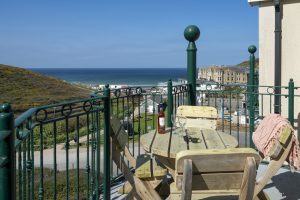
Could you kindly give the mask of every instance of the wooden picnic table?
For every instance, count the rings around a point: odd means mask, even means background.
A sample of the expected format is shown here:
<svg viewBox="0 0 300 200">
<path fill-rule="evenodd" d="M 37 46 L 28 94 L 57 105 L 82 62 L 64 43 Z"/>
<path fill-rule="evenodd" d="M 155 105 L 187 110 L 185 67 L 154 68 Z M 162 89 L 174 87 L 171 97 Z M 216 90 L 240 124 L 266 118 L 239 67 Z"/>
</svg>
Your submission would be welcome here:
<svg viewBox="0 0 300 200">
<path fill-rule="evenodd" d="M 160 134 L 155 130 L 141 136 L 141 143 L 143 147 L 146 152 L 151 153 L 156 156 L 163 165 L 167 167 L 172 174 L 174 174 L 175 168 L 175 162 L 176 154 L 183 150 L 194 149 L 217 149 L 234 148 L 238 147 L 238 141 L 232 136 L 228 134 L 223 132 L 210 129 L 205 129 L 190 127 L 187 130 L 191 138 L 195 139 L 191 139 L 187 142 L 183 139 L 182 129 L 178 128 L 176 129 L 172 128 L 172 130 L 169 128 L 167 129 L 165 134 Z"/>
</svg>

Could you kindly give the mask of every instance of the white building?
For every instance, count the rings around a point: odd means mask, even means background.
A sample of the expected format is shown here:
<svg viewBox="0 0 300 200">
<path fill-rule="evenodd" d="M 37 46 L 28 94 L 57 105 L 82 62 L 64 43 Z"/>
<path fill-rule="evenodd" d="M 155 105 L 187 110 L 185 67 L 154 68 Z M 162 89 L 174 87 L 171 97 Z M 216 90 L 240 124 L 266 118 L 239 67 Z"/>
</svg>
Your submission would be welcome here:
<svg viewBox="0 0 300 200">
<path fill-rule="evenodd" d="M 300 57 L 299 59 L 300 51 L 300 0 L 279 0 L 282 4 L 280 11 L 282 12 L 281 21 L 282 36 L 281 39 L 281 86 L 287 86 L 290 78 L 294 80 L 296 86 L 300 86 L 300 80 L 299 76 L 300 72 Z M 274 85 L 275 61 L 275 32 L 274 34 L 275 26 L 275 0 L 247 0 L 253 6 L 257 6 L 259 10 L 259 85 L 271 86 Z M 288 117 L 288 105 L 287 98 L 281 97 L 281 103 L 282 107 L 281 111 L 283 116 Z M 297 118 L 300 111 L 300 98 L 295 96 L 295 118 Z M 266 115 L 269 111 L 270 102 L 266 98 L 263 102 L 264 109 L 262 114 Z M 287 90 L 283 88 L 282 90 L 282 94 L 287 94 Z M 264 89 L 260 88 L 260 92 L 266 92 L 267 88 Z M 300 94 L 300 90 L 295 90 L 295 94 Z M 271 106 L 273 106 L 274 101 L 272 101 Z"/>
</svg>

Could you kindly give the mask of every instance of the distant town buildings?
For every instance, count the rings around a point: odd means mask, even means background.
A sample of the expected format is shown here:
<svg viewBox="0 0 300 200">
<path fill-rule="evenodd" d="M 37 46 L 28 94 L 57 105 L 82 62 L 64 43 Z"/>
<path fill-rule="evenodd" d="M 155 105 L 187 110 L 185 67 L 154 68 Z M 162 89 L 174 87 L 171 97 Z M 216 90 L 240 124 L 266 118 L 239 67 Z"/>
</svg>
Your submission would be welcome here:
<svg viewBox="0 0 300 200">
<path fill-rule="evenodd" d="M 247 77 L 249 70 L 248 68 L 235 66 L 219 66 L 213 65 L 215 66 L 210 66 L 206 68 L 200 68 L 198 72 L 198 79 L 202 79 L 210 81 L 213 81 L 222 84 L 224 84 L 239 83 L 243 84 L 247 83 Z"/>
<path fill-rule="evenodd" d="M 101 85 L 89 85 L 88 87 L 94 90 L 102 90 L 106 87 L 105 86 L 104 84 L 99 84 Z M 109 85 L 109 88 L 112 89 L 117 89 L 126 88 L 129 86 L 127 85 Z"/>
</svg>

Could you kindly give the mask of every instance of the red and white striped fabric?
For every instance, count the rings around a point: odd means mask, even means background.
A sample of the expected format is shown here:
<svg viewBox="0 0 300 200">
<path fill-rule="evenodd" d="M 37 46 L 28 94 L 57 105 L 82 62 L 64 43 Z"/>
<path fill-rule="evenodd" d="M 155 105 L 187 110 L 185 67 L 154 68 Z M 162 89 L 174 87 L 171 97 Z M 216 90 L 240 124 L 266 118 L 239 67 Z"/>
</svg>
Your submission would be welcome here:
<svg viewBox="0 0 300 200">
<path fill-rule="evenodd" d="M 294 135 L 294 130 L 289 121 L 278 114 L 269 114 L 263 119 L 253 134 L 252 138 L 257 148 L 264 156 L 268 156 L 268 153 L 273 144 L 273 140 L 278 140 L 282 131 L 285 127 L 289 127 L 292 131 L 292 145 L 290 154 L 288 156 L 287 161 L 293 169 L 298 170 L 300 170 L 300 154 L 299 143 L 295 134 Z"/>
</svg>

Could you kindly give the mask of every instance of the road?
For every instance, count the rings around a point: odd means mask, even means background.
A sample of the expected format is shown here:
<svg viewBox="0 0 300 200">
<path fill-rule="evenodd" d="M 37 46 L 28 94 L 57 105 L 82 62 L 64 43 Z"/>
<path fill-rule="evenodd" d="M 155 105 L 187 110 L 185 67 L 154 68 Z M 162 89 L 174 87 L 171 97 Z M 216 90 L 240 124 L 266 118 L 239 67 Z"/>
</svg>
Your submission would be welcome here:
<svg viewBox="0 0 300 200">
<path fill-rule="evenodd" d="M 64 144 L 58 144 L 56 148 L 56 152 L 57 170 L 66 170 L 66 151 L 64 148 Z M 50 149 L 45 149 L 43 152 L 43 167 L 53 169 L 54 167 L 54 148 Z M 79 147 L 79 168 L 81 169 L 85 169 L 87 160 L 87 148 L 83 147 Z M 75 148 L 71 148 L 73 149 L 69 149 L 69 169 L 76 169 L 77 153 L 77 149 Z M 34 167 L 40 168 L 40 151 L 35 151 L 34 154 Z M 100 150 L 101 153 L 100 158 L 100 171 L 103 172 L 103 145 L 101 145 Z M 139 146 L 137 142 L 134 145 L 134 155 L 137 156 L 138 154 L 138 150 Z M 89 150 L 89 158 L 90 168 L 91 166 L 91 158 L 92 160 L 91 147 Z M 129 148 L 132 153 L 133 151 L 133 145 L 131 142 Z M 114 164 L 114 168 L 113 170 L 115 176 L 117 169 L 115 165 Z M 144 153 L 144 151 L 142 147 L 140 149 L 140 154 Z M 84 142 L 84 139 L 80 139 L 80 142 Z"/>
</svg>

